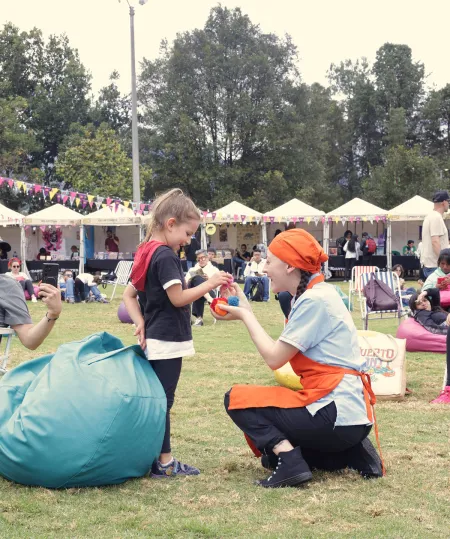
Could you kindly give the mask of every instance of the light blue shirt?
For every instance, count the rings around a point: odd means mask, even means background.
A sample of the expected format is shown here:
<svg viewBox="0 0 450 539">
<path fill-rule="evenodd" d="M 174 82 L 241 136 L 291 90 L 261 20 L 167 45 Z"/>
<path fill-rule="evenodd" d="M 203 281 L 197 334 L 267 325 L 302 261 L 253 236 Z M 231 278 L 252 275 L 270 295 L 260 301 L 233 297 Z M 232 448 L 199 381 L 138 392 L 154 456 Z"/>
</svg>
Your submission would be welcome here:
<svg viewBox="0 0 450 539">
<path fill-rule="evenodd" d="M 297 348 L 306 356 L 316 362 L 333 366 L 347 368 L 362 372 L 366 360 L 361 356 L 356 328 L 351 316 L 334 287 L 323 282 L 315 285 L 312 289 L 305 291 L 293 305 L 288 322 L 279 339 Z M 371 424 L 367 416 L 367 411 L 363 391 L 363 385 L 360 377 L 352 375 L 344 375 L 343 379 L 333 391 L 326 396 L 307 406 L 308 411 L 313 415 L 323 407 L 334 401 L 337 409 L 336 426 L 365 425 Z"/>
</svg>

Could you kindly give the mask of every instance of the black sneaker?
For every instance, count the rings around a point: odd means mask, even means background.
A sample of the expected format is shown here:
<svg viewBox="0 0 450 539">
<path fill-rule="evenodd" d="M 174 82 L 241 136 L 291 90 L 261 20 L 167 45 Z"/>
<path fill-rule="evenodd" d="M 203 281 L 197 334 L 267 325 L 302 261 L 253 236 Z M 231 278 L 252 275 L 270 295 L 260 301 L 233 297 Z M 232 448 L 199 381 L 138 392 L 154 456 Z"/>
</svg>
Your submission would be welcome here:
<svg viewBox="0 0 450 539">
<path fill-rule="evenodd" d="M 303 458 L 300 448 L 298 447 L 290 451 L 286 452 L 280 452 L 278 456 L 278 462 L 276 467 L 271 476 L 266 479 L 257 482 L 257 485 L 266 488 L 279 488 L 291 486 L 298 486 L 312 479 L 312 474 L 307 464 Z"/>
<path fill-rule="evenodd" d="M 278 457 L 273 453 L 268 454 L 270 455 L 262 455 L 261 459 L 261 463 L 262 467 L 268 470 L 275 470 L 278 463 Z"/>
</svg>

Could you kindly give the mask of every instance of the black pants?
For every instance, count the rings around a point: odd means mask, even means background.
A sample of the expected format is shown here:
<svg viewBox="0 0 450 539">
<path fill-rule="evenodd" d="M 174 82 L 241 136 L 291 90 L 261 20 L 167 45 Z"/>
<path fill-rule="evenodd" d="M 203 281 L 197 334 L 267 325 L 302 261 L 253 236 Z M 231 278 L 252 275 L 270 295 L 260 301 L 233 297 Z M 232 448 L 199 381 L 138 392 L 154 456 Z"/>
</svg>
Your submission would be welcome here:
<svg viewBox="0 0 450 539">
<path fill-rule="evenodd" d="M 161 453 L 171 453 L 170 434 L 170 411 L 173 405 L 175 396 L 175 392 L 180 376 L 182 364 L 182 358 L 173 358 L 175 359 L 157 360 L 151 360 L 150 363 L 154 371 L 161 383 L 166 394 L 167 402 L 166 425 L 165 433 Z"/>
<path fill-rule="evenodd" d="M 25 280 L 23 280 L 19 281 L 20 284 L 23 290 L 28 292 L 30 296 L 30 298 L 34 295 L 35 295 L 33 284 L 31 280 L 27 279 Z"/>
<path fill-rule="evenodd" d="M 344 451 L 356 445 L 366 438 L 370 432 L 371 426 L 362 425 L 338 427 L 334 426 L 337 414 L 336 405 L 332 402 L 320 410 L 313 416 L 308 411 L 306 407 L 294 408 L 280 408 L 272 407 L 229 410 L 229 391 L 225 396 L 225 407 L 228 414 L 233 421 L 254 443 L 261 453 L 270 454 L 275 446 L 283 440 L 287 440 L 295 447 L 299 447 L 303 450 L 314 450 L 325 453 L 336 453 Z"/>
<path fill-rule="evenodd" d="M 345 268 L 344 279 L 346 280 L 350 280 L 353 267 L 356 265 L 356 258 L 345 258 Z"/>
<path fill-rule="evenodd" d="M 203 318 L 206 299 L 202 295 L 202 297 L 196 300 L 192 304 L 192 312 L 195 317 Z M 193 288 L 202 284 L 206 281 L 202 276 L 196 275 L 191 280 L 189 284 L 189 288 Z M 210 292 L 211 297 L 215 298 L 215 291 Z"/>
<path fill-rule="evenodd" d="M 86 301 L 85 283 L 79 279 L 77 278 L 76 277 L 74 284 L 74 292 L 75 298 L 79 301 Z"/>
</svg>

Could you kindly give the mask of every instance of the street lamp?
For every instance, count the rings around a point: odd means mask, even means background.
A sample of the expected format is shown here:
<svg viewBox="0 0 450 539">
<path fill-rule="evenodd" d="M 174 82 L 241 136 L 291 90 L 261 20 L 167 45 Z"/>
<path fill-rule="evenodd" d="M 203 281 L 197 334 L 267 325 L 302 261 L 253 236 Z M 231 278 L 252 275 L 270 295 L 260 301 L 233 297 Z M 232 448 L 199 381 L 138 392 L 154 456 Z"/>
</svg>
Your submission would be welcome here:
<svg viewBox="0 0 450 539">
<path fill-rule="evenodd" d="M 136 79 L 135 54 L 134 21 L 135 9 L 133 5 L 127 0 L 127 3 L 129 7 L 130 23 L 131 55 L 131 75 L 132 97 L 132 159 L 133 181 L 133 202 L 138 204 L 140 201 L 140 184 L 139 161 L 138 123 L 137 122 L 137 102 Z M 148 0 L 139 0 L 139 5 L 145 5 Z"/>
</svg>

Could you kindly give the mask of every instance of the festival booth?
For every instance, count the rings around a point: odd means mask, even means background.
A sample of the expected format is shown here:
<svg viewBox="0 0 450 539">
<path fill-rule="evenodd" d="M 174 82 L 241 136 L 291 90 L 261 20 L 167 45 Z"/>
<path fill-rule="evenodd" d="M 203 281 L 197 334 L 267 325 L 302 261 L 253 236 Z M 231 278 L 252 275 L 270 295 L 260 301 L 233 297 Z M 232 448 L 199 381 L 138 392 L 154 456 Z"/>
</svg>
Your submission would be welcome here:
<svg viewBox="0 0 450 539">
<path fill-rule="evenodd" d="M 362 232 L 367 232 L 371 235 L 377 244 L 377 249 L 376 254 L 372 255 L 372 264 L 380 268 L 386 268 L 388 265 L 388 260 L 386 254 L 389 250 L 390 234 L 387 219 L 387 211 L 376 206 L 359 198 L 355 198 L 330 212 L 324 218 L 324 249 L 329 254 L 328 270 L 333 271 L 343 271 L 345 264 L 345 257 L 339 254 L 336 241 L 343 236 L 346 230 L 350 230 L 359 237 L 361 243 Z"/>
<path fill-rule="evenodd" d="M 283 231 L 293 227 L 303 229 L 307 231 L 311 234 L 322 244 L 323 240 L 323 228 L 322 218 L 326 213 L 313 207 L 295 198 L 288 202 L 264 214 L 263 215 L 263 233 L 265 237 L 265 244 L 269 245 L 277 230 Z"/>
<path fill-rule="evenodd" d="M 119 204 L 112 204 L 88 215 L 82 218 L 82 223 L 85 229 L 86 258 L 85 262 L 87 268 L 91 271 L 110 271 L 115 269 L 119 260 L 133 260 L 135 251 L 140 241 L 140 229 L 142 222 L 142 216 L 136 215 L 132 209 Z M 106 251 L 105 242 L 107 235 L 107 230 L 112 230 L 113 234 L 119 238 L 119 252 L 115 253 Z"/>
<path fill-rule="evenodd" d="M 427 214 L 433 210 L 433 203 L 422 197 L 417 195 L 389 211 L 388 216 L 391 228 L 392 244 L 392 251 L 400 252 L 400 256 L 392 254 L 392 265 L 401 264 L 405 270 L 420 270 L 420 262 L 418 258 L 414 256 L 402 256 L 403 248 L 407 243 L 408 240 L 414 240 L 416 249 L 422 237 L 422 223 Z"/>
<path fill-rule="evenodd" d="M 21 252 L 21 240 L 23 215 L 12 210 L 1 204 L 0 205 L 0 243 L 3 242 L 7 243 L 11 248 L 10 252 L 6 252 L 7 259 L 0 259 L 0 273 L 4 273 L 9 270 L 7 268 L 8 261 L 15 253 L 18 257 Z"/>
<path fill-rule="evenodd" d="M 210 213 L 204 212 L 204 222 L 202 226 L 202 248 L 211 247 L 218 251 L 218 261 L 220 264 L 222 257 L 226 271 L 231 271 L 231 258 L 237 248 L 238 250 L 242 244 L 246 244 L 249 251 L 257 244 L 263 243 L 262 228 L 260 225 L 262 221 L 262 214 L 252 209 L 237 201 L 234 201 L 229 204 Z"/>
<path fill-rule="evenodd" d="M 84 271 L 83 261 L 84 245 L 81 224 L 81 215 L 73 210 L 60 204 L 55 204 L 40 211 L 23 218 L 24 234 L 24 239 L 22 246 L 23 257 L 29 272 L 38 272 L 42 270 L 44 262 L 58 263 L 61 272 L 66 269 Z M 44 259 L 38 259 L 38 255 L 41 248 L 45 248 L 50 254 Z M 72 246 L 79 248 L 79 255 L 72 257 Z M 34 274 L 32 278 L 39 278 Z"/>
</svg>

